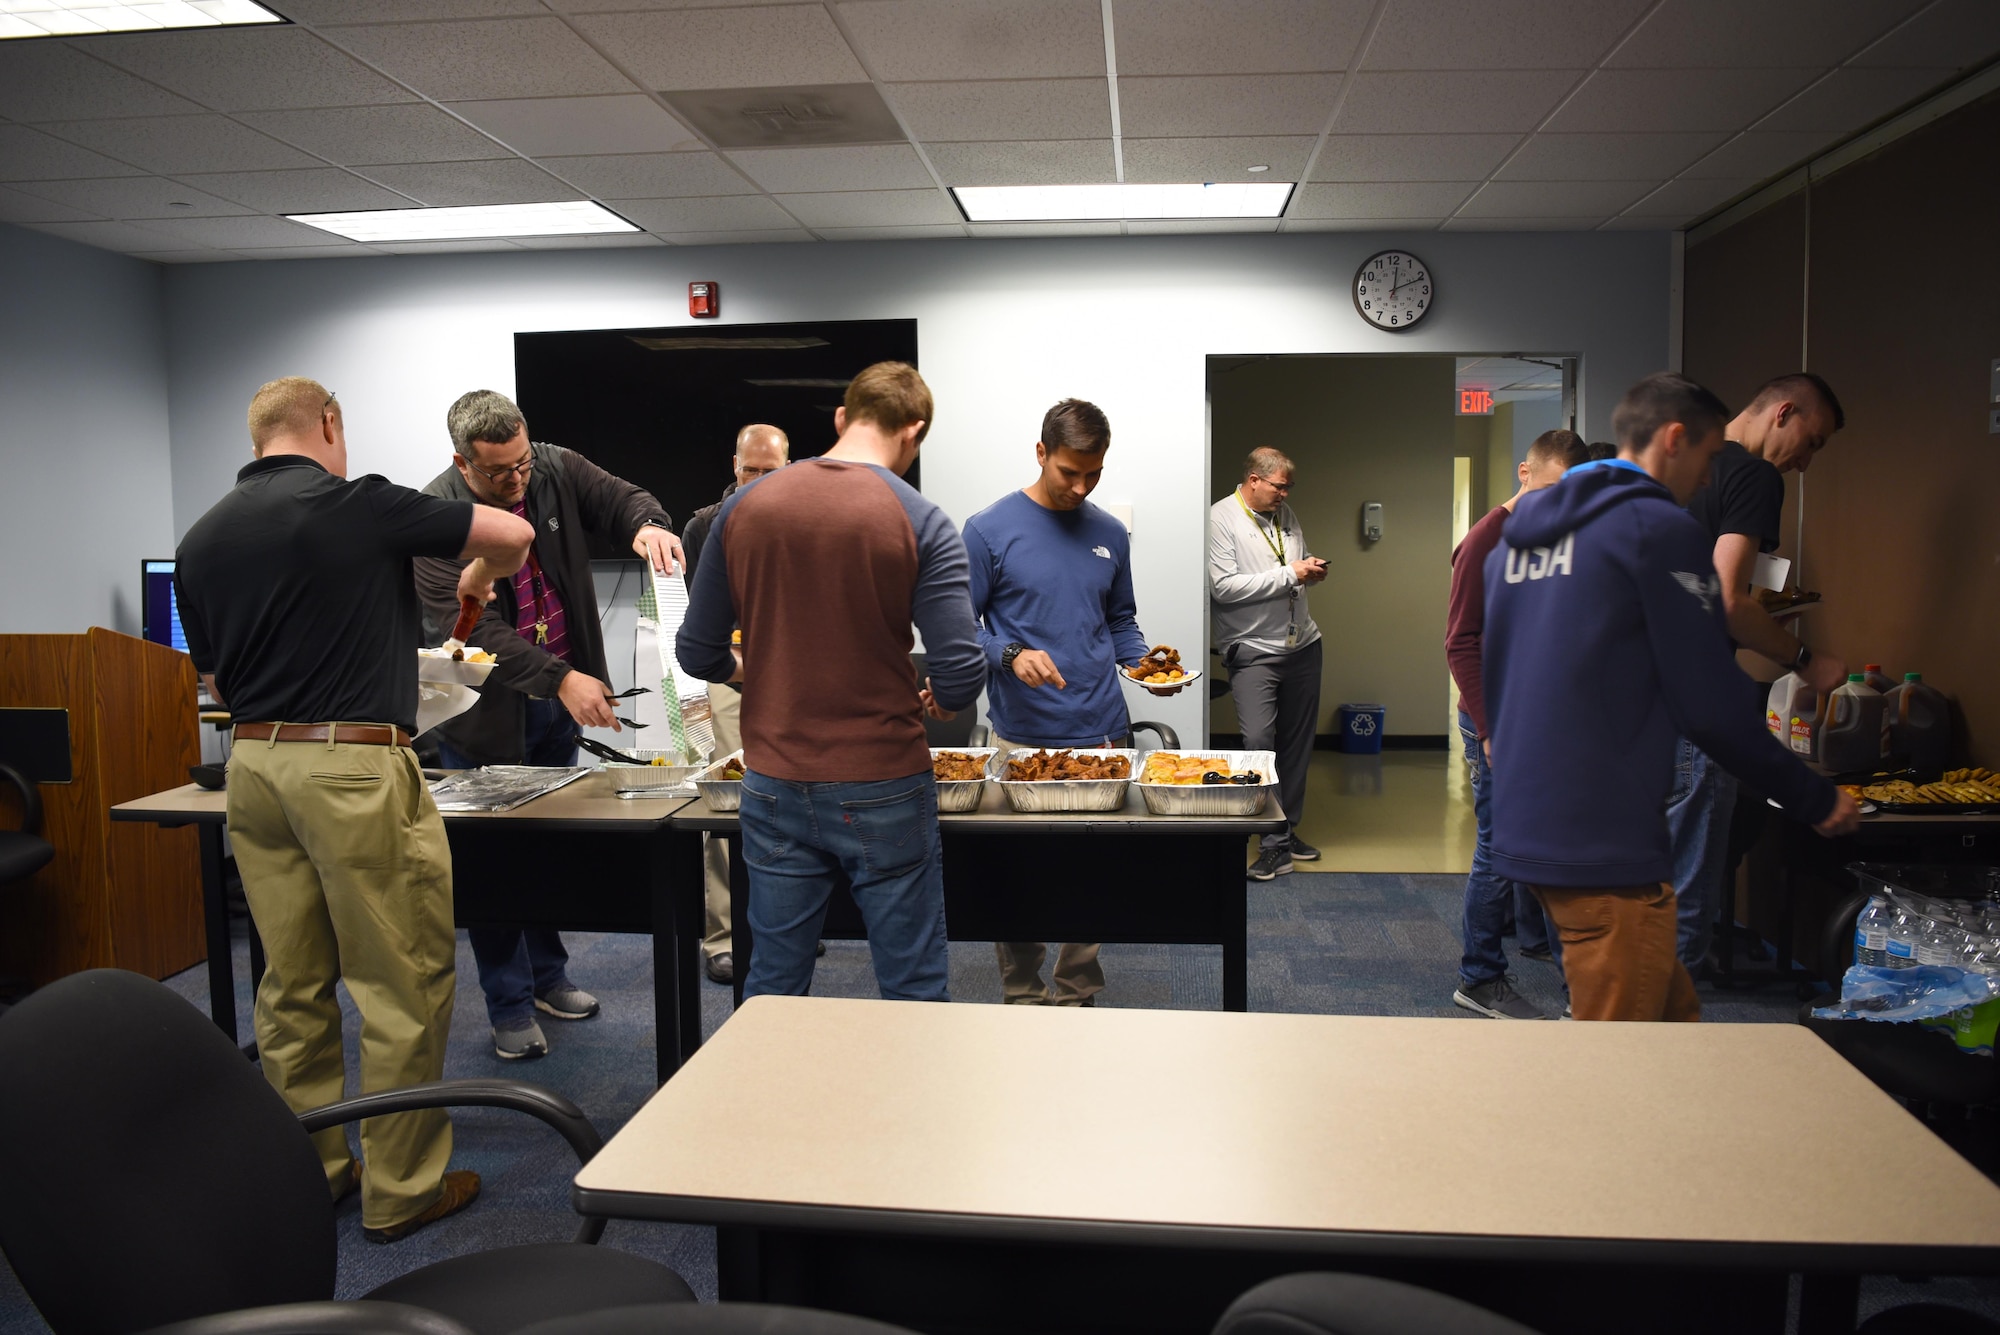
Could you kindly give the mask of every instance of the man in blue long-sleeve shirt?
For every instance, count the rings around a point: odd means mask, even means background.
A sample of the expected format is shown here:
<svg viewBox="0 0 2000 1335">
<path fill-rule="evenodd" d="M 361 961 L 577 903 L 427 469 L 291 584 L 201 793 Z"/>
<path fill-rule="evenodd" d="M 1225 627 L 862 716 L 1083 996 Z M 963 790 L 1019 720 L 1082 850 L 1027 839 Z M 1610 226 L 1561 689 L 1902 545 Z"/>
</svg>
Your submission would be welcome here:
<svg viewBox="0 0 2000 1335">
<path fill-rule="evenodd" d="M 973 516 L 964 527 L 973 608 L 987 660 L 989 720 L 996 748 L 1128 746 L 1131 728 L 1118 668 L 1143 659 L 1149 647 L 1137 624 L 1128 535 L 1120 522 L 1086 499 L 1101 478 L 1111 433 L 1105 414 L 1090 402 L 1066 398 L 1046 413 L 1034 452 L 1040 472 L 1034 482 Z M 996 945 L 1007 1003 L 1089 1005 L 1105 983 L 1095 943 L 1065 943 L 1058 952 L 1053 994 L 1040 977 L 1047 946 L 1038 942 L 1001 942 Z"/>
</svg>

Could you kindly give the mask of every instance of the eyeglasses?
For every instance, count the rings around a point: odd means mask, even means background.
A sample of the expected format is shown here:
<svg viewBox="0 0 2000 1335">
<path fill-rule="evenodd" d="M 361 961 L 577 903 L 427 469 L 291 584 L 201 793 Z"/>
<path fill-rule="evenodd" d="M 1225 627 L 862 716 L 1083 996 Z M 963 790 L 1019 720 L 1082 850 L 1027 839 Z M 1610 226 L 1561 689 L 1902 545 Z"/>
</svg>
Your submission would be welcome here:
<svg viewBox="0 0 2000 1335">
<path fill-rule="evenodd" d="M 328 410 L 336 407 L 337 394 L 330 390 L 320 412 L 325 415 Z"/>
<path fill-rule="evenodd" d="M 1292 488 L 1292 483 L 1288 481 L 1283 483 L 1277 482 L 1268 477 L 1257 476 L 1255 480 L 1264 485 L 1282 493 L 1288 493 Z"/>
<path fill-rule="evenodd" d="M 531 454 L 527 459 L 513 466 L 504 466 L 494 471 L 482 468 L 467 459 L 467 466 L 496 485 L 513 478 L 527 478 L 535 464 Z"/>
</svg>

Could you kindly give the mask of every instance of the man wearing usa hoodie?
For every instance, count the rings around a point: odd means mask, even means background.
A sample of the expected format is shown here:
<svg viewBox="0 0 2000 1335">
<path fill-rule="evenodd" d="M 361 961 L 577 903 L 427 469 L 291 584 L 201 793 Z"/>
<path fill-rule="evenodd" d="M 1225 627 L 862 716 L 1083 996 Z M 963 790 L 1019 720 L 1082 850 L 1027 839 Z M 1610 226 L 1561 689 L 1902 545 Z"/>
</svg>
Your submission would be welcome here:
<svg viewBox="0 0 2000 1335">
<path fill-rule="evenodd" d="M 1747 705 L 1756 688 L 1734 663 L 1708 536 L 1682 508 L 1706 480 L 1729 414 L 1712 393 L 1677 373 L 1658 373 L 1629 389 L 1612 416 L 1620 457 L 1575 468 L 1556 486 L 1522 498 L 1486 565 L 1485 686 L 1492 748 L 1494 870 L 1530 885 L 1560 933 L 1576 1019 L 1697 1021 L 1700 1009 L 1691 977 L 1678 958 L 1671 843 L 1665 813 L 1680 735 L 1829 838 L 1858 827 L 1857 804 L 1778 745 Z"/>
</svg>

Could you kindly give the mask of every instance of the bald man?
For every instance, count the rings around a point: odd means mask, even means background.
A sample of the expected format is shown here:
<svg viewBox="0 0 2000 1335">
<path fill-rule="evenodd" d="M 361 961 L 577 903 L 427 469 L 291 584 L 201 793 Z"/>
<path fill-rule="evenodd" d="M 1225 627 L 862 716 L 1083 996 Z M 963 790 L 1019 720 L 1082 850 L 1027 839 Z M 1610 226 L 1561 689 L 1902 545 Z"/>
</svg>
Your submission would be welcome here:
<svg viewBox="0 0 2000 1335">
<path fill-rule="evenodd" d="M 741 487 L 784 466 L 790 459 L 787 433 L 772 425 L 751 424 L 738 431 L 732 463 L 733 480 L 716 503 L 694 512 L 683 534 L 689 589 L 713 520 L 723 503 Z M 706 929 L 702 948 L 705 974 L 714 982 L 728 984 L 734 979 L 727 850 L 723 841 L 704 834 Z M 716 746 L 715 756 L 721 757 L 741 748 L 740 718 L 741 683 L 712 683 L 708 688 Z"/>
</svg>

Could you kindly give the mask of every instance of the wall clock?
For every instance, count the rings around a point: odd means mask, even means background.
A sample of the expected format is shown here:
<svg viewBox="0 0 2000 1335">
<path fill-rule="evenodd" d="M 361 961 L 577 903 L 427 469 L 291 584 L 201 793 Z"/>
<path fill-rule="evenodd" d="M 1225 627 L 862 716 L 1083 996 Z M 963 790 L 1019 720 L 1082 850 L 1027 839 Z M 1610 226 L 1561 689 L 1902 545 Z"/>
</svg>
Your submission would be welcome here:
<svg viewBox="0 0 2000 1335">
<path fill-rule="evenodd" d="M 1435 283 L 1426 265 L 1412 254 L 1398 250 L 1387 250 L 1373 255 L 1359 266 L 1353 279 L 1352 291 L 1355 308 L 1364 320 L 1381 329 L 1402 330 L 1416 325 L 1434 305 Z"/>
</svg>

